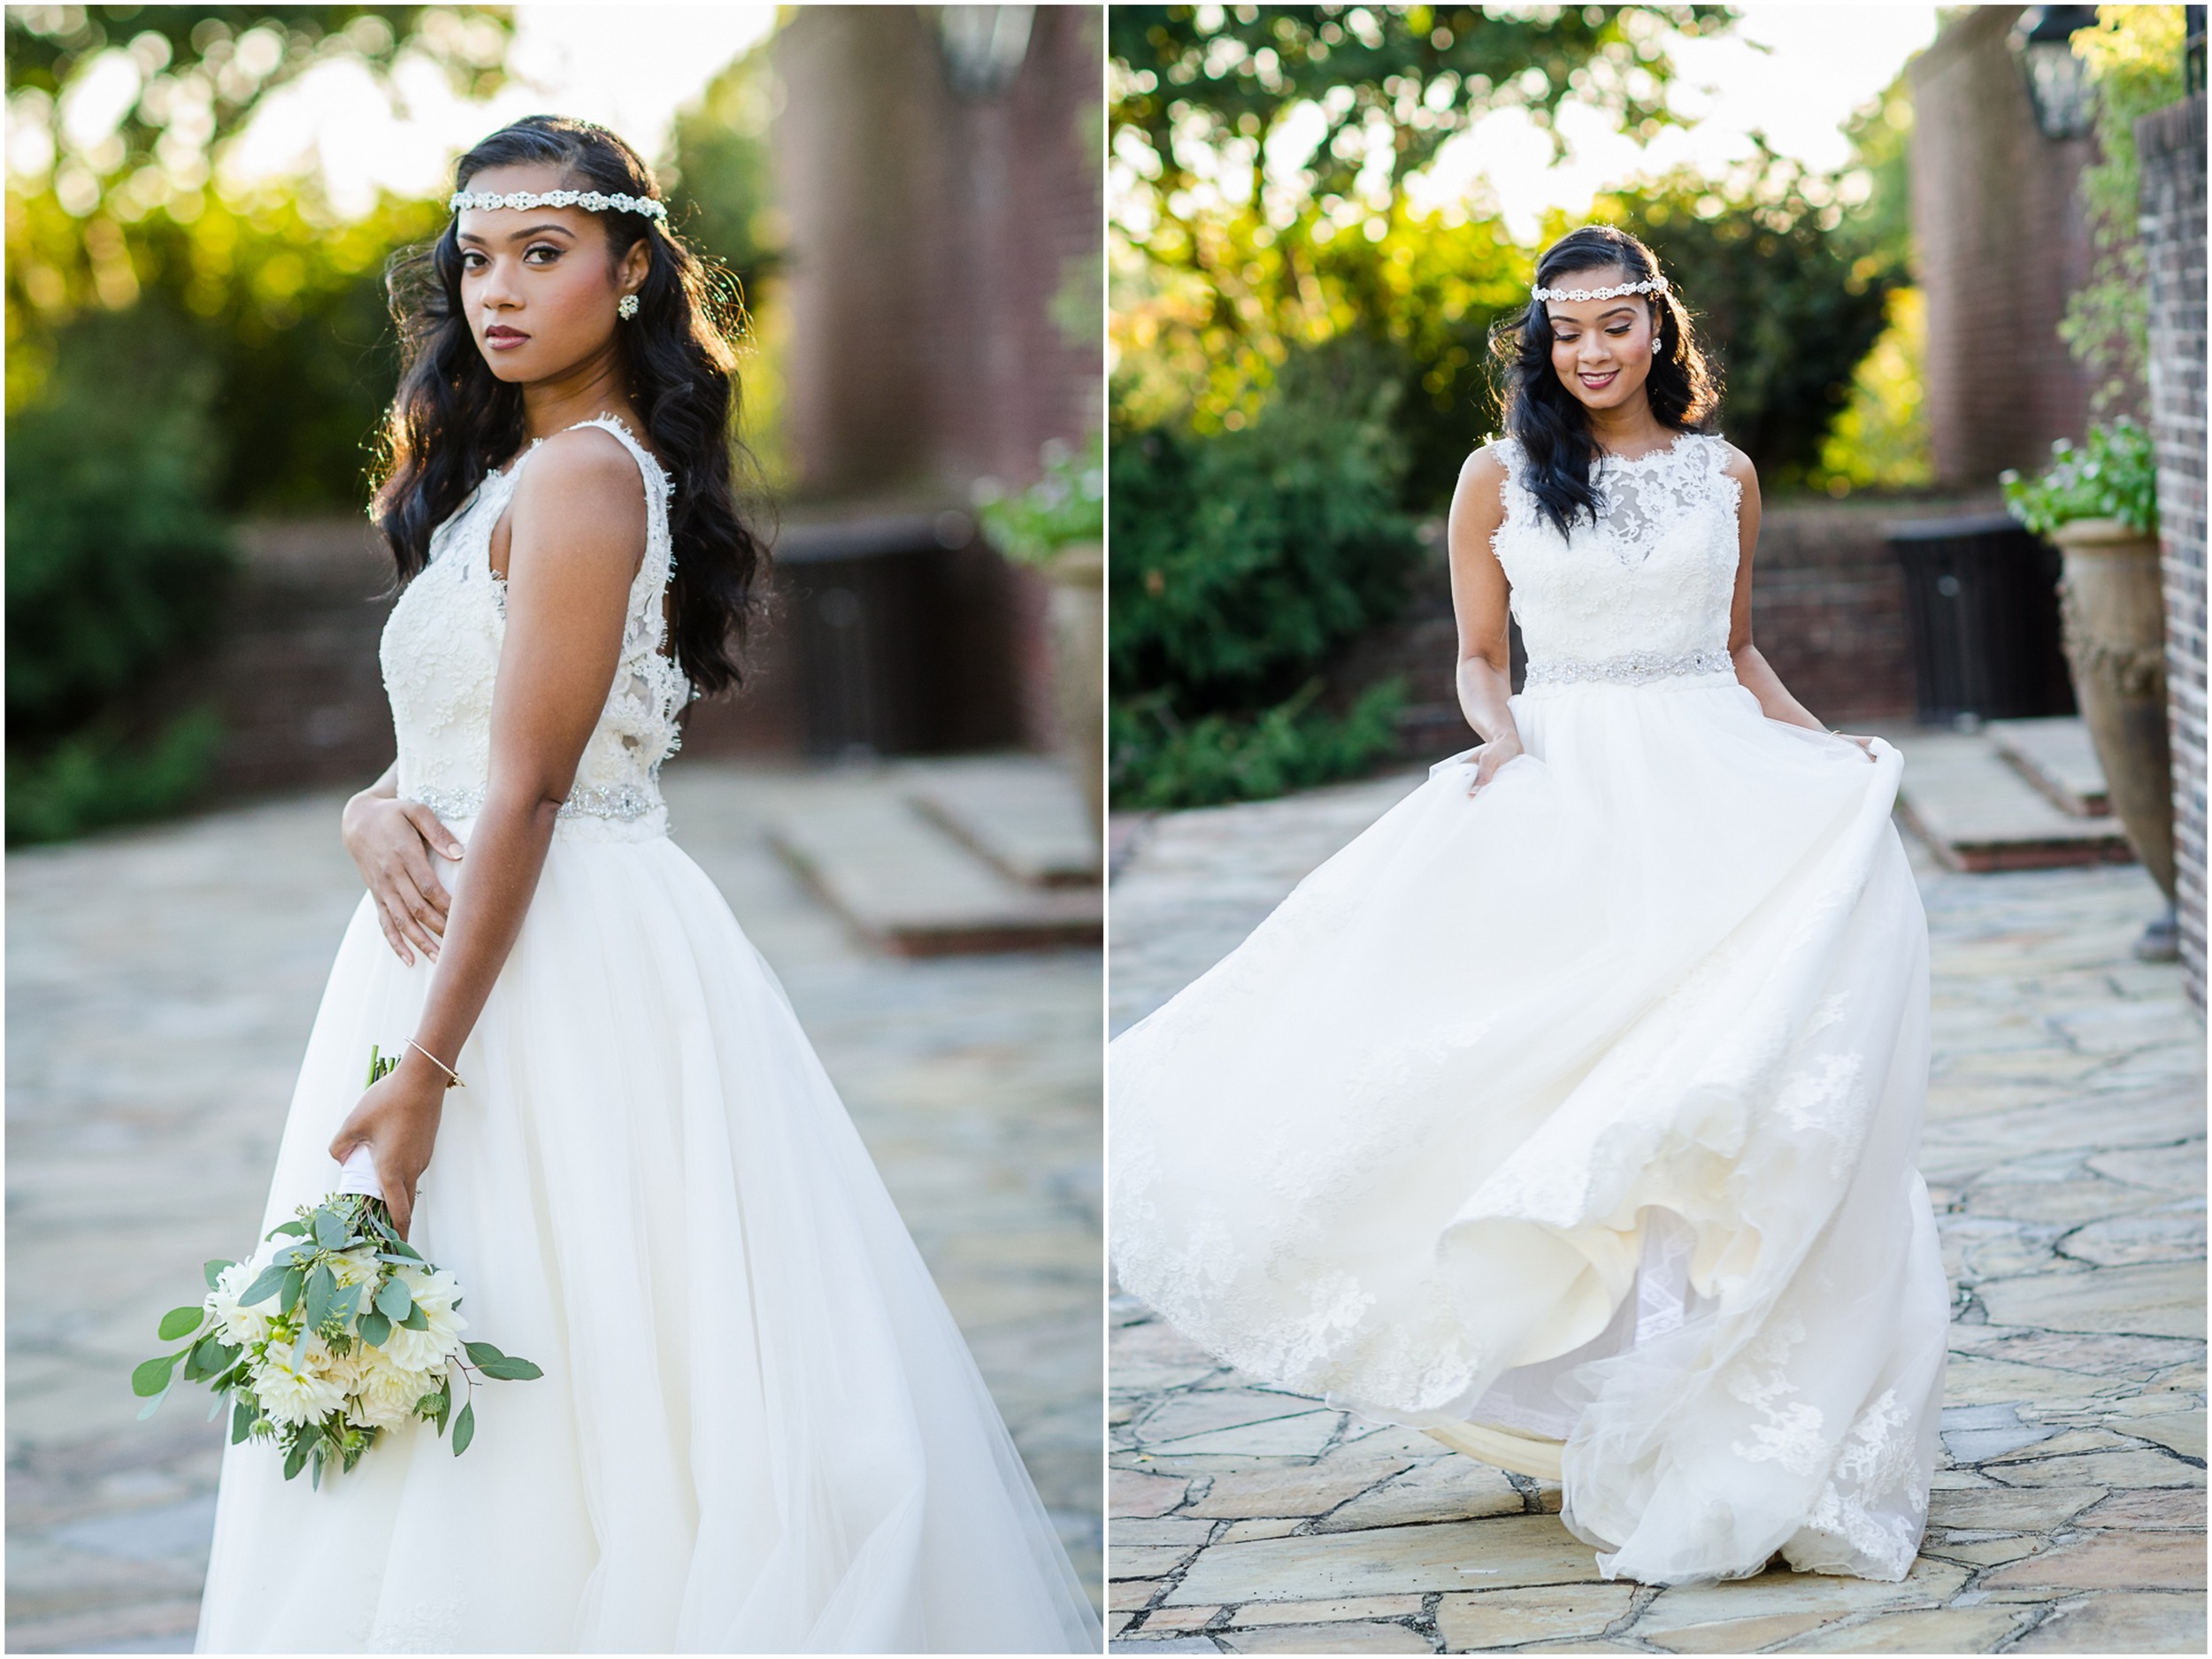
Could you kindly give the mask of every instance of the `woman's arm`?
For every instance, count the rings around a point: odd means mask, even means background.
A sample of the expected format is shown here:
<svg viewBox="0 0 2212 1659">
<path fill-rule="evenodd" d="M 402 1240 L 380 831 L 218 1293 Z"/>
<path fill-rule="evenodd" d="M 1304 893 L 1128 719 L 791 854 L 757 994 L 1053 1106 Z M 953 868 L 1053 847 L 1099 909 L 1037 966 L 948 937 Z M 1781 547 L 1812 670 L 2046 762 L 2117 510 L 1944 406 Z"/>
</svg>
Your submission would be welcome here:
<svg viewBox="0 0 2212 1659">
<path fill-rule="evenodd" d="M 1448 537 L 1451 592 L 1458 634 L 1457 695 L 1464 718 L 1484 741 L 1476 752 L 1476 771 L 1470 794 L 1486 784 L 1502 764 L 1524 751 L 1509 705 L 1509 583 L 1492 549 L 1492 540 L 1502 520 L 1505 468 L 1487 447 L 1464 462 L 1449 511 Z"/>
<path fill-rule="evenodd" d="M 394 1221 L 404 1233 L 420 1173 L 430 1159 L 449 1075 L 518 934 L 584 748 L 603 710 L 620 653 L 629 588 L 644 553 L 646 525 L 642 483 L 635 464 L 616 439 L 598 429 L 582 429 L 549 439 L 518 484 L 511 511 L 505 628 L 491 719 L 489 778 L 469 851 L 470 875 L 453 903 L 443 951 L 417 1031 L 397 1069 L 370 1088 L 330 1146 L 341 1162 L 356 1145 L 370 1144 Z"/>
</svg>

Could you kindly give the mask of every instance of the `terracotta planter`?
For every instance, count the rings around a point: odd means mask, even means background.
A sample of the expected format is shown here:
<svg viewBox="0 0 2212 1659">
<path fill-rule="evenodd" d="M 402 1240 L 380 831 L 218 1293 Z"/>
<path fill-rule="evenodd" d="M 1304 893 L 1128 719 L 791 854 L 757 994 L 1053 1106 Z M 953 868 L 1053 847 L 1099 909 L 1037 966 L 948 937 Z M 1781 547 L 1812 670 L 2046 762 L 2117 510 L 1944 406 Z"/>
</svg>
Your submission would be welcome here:
<svg viewBox="0 0 2212 1659">
<path fill-rule="evenodd" d="M 1081 544 L 1061 549 L 1041 570 L 1052 586 L 1050 608 L 1056 710 L 1071 769 L 1081 789 L 1094 833 L 1102 841 L 1104 785 L 1103 712 L 1104 643 L 1104 549 L 1101 544 Z"/>
<path fill-rule="evenodd" d="M 2157 540 L 2108 518 L 2066 523 L 2052 534 L 2064 557 L 2060 595 L 2065 649 L 2080 710 L 2104 772 L 2113 809 L 2138 858 L 2171 903 L 2175 890 L 2171 779 L 2164 656 L 2164 616 Z"/>
</svg>

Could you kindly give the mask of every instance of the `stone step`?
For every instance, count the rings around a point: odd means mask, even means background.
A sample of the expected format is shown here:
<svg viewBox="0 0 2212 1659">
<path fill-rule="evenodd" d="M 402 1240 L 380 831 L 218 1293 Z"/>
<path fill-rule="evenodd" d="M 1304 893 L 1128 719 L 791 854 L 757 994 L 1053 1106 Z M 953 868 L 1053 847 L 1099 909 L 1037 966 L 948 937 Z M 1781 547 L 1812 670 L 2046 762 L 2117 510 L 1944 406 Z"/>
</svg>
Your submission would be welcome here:
<svg viewBox="0 0 2212 1659">
<path fill-rule="evenodd" d="M 791 794 L 769 823 L 771 843 L 847 922 L 880 948 L 896 954 L 918 956 L 1096 944 L 1102 939 L 1102 895 L 1098 885 L 1039 887 L 1018 881 L 917 808 L 909 793 L 913 780 L 885 769 L 823 782 Z"/>
<path fill-rule="evenodd" d="M 972 850 L 1025 886 L 1046 887 L 1095 886 L 1100 877 L 1100 849 L 1079 794 L 1071 786 L 1064 762 L 1048 757 L 989 756 L 919 764 L 907 776 L 904 793 L 915 808 Z"/>
<path fill-rule="evenodd" d="M 1985 732 L 1970 734 L 1915 727 L 1875 727 L 1906 757 L 1898 812 L 1944 864 L 1968 873 L 2133 861 L 2116 819 L 2075 816 L 2062 810 L 2005 757 Z"/>
<path fill-rule="evenodd" d="M 2063 811 L 2076 818 L 2101 818 L 2110 814 L 2105 776 L 2085 723 L 2078 716 L 1991 721 L 1983 729 L 1998 751 L 2037 788 Z"/>
</svg>

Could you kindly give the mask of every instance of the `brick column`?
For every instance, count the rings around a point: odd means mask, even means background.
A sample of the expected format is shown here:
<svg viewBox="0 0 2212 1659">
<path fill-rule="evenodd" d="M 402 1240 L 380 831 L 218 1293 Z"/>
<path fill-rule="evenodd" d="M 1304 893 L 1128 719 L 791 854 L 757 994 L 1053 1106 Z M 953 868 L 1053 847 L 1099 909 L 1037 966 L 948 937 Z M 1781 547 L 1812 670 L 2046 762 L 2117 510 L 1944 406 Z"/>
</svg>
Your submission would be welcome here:
<svg viewBox="0 0 2212 1659">
<path fill-rule="evenodd" d="M 2166 621 L 2166 651 L 2173 760 L 2177 895 L 2188 992 L 2200 1010 L 2205 1006 L 2206 712 L 2207 680 L 2206 502 L 2207 430 L 2206 98 L 2202 92 L 2138 120 L 2134 129 L 2142 166 L 2141 229 L 2150 280 L 2149 386 L 2158 463 L 2158 493 Z"/>
</svg>

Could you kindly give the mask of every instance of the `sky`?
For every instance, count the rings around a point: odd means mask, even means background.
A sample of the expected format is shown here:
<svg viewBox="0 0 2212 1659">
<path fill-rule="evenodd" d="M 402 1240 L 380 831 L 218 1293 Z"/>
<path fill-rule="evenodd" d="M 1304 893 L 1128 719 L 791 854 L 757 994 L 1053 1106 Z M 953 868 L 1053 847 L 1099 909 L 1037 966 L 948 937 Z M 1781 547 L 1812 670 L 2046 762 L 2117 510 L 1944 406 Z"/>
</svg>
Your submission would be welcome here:
<svg viewBox="0 0 2212 1659">
<path fill-rule="evenodd" d="M 615 129 L 651 161 L 663 155 L 674 113 L 736 56 L 772 30 L 774 4 L 518 4 L 515 43 L 507 59 L 512 83 L 487 104 L 468 104 L 455 96 L 434 70 L 398 78 L 408 111 L 397 120 L 363 69 L 342 62 L 326 65 L 270 97 L 230 159 L 227 173 L 239 179 L 293 173 L 305 158 L 319 162 L 340 211 L 365 211 L 380 186 L 403 195 L 428 195 L 443 186 L 454 155 L 506 121 L 528 113 L 561 113 L 593 119 Z"/>
<path fill-rule="evenodd" d="M 1643 148 L 1611 129 L 1593 111 L 1571 104 L 1562 109 L 1559 126 L 1570 141 L 1571 159 L 1554 166 L 1549 139 L 1517 111 L 1500 111 L 1445 147 L 1411 197 L 1418 206 L 1440 205 L 1486 186 L 1517 240 L 1533 241 L 1547 208 L 1585 209 L 1597 190 L 1684 161 L 1713 173 L 1751 153 L 1748 133 L 1763 128 L 1775 149 L 1824 171 L 1841 165 L 1849 154 L 1839 127 L 1856 107 L 1883 90 L 1912 53 L 1935 38 L 1937 18 L 1934 5 L 1784 4 L 1745 4 L 1742 19 L 1727 37 L 1683 42 L 1673 50 L 1678 74 L 1673 97 L 1679 112 L 1702 117 L 1694 127 L 1667 131 Z"/>
</svg>

